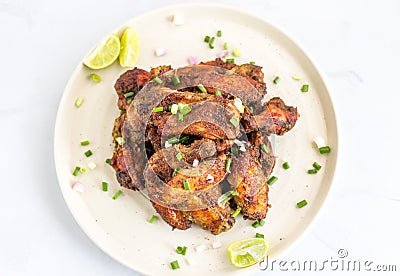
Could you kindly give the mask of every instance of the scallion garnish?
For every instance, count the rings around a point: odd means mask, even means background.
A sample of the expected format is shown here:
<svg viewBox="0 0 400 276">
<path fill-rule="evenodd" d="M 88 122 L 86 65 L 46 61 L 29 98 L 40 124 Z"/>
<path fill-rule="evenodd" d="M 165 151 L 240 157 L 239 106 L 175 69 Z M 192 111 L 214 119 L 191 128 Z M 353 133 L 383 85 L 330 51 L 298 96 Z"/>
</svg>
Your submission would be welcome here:
<svg viewBox="0 0 400 276">
<path fill-rule="evenodd" d="M 308 92 L 309 90 L 309 85 L 308 84 L 304 84 L 301 89 L 302 92 L 305 93 L 303 92 Z"/>
<path fill-rule="evenodd" d="M 297 76 L 294 75 L 293 77 L 292 75 L 292 79 L 297 81 L 302 79 L 300 78 L 302 77 Z"/>
<path fill-rule="evenodd" d="M 248 108 L 251 114 L 253 114 L 254 110 L 253 106 L 248 106 Z"/>
<path fill-rule="evenodd" d="M 179 166 L 175 168 L 172 174 L 172 178 L 173 177 L 179 172 L 180 168 Z"/>
<path fill-rule="evenodd" d="M 128 98 L 126 102 L 127 104 L 131 104 L 133 100 L 133 98 Z"/>
<path fill-rule="evenodd" d="M 178 113 L 178 121 L 181 122 L 183 121 L 184 117 L 185 116 L 181 113 Z"/>
<path fill-rule="evenodd" d="M 112 159 L 108 158 L 105 160 L 105 163 L 110 164 L 111 160 Z"/>
<path fill-rule="evenodd" d="M 219 30 L 217 32 L 217 37 L 221 37 L 222 36 L 222 32 L 223 31 Z"/>
<path fill-rule="evenodd" d="M 268 185 L 271 185 L 277 181 L 279 179 L 275 176 L 273 176 L 269 178 L 267 182 Z"/>
<path fill-rule="evenodd" d="M 264 234 L 258 233 L 256 233 L 256 238 L 260 238 L 264 239 Z"/>
<path fill-rule="evenodd" d="M 199 84 L 198 87 L 199 90 L 204 93 L 207 93 L 207 91 L 205 87 L 201 84 Z"/>
<path fill-rule="evenodd" d="M 254 221 L 256 222 L 252 223 L 252 227 L 254 228 L 258 228 L 260 226 L 259 221 Z"/>
<path fill-rule="evenodd" d="M 273 81 L 274 84 L 278 84 L 280 80 L 280 77 L 278 76 L 276 76 Z"/>
<path fill-rule="evenodd" d="M 150 218 L 149 223 L 152 224 L 159 218 L 155 215 L 154 215 Z"/>
<path fill-rule="evenodd" d="M 259 224 L 260 226 L 264 226 L 265 222 L 264 218 L 263 220 L 262 218 L 260 221 L 259 219 Z"/>
<path fill-rule="evenodd" d="M 308 203 L 305 199 L 301 201 L 296 204 L 298 208 L 301 208 L 307 205 Z"/>
<path fill-rule="evenodd" d="M 231 190 L 233 191 L 229 191 L 223 194 L 218 198 L 217 203 L 221 208 L 224 208 L 226 203 L 228 203 L 228 202 L 233 196 L 237 196 L 238 194 L 239 193 L 235 190 Z"/>
<path fill-rule="evenodd" d="M 183 144 L 187 144 L 189 141 L 189 136 L 184 136 L 180 138 L 179 137 L 179 142 Z"/>
<path fill-rule="evenodd" d="M 241 209 L 239 206 L 232 214 L 231 217 L 235 217 L 240 213 Z"/>
<path fill-rule="evenodd" d="M 191 110 L 190 106 L 184 105 L 186 106 L 184 106 L 180 109 L 180 113 L 183 115 L 186 115 L 191 112 Z"/>
<path fill-rule="evenodd" d="M 182 255 L 186 255 L 187 247 L 185 246 L 181 247 L 183 246 L 178 246 L 176 250 L 177 253 Z"/>
<path fill-rule="evenodd" d="M 184 180 L 183 185 L 185 190 L 190 190 L 190 185 L 188 180 Z"/>
<path fill-rule="evenodd" d="M 82 167 L 80 170 L 81 173 L 86 173 L 87 170 L 85 170 L 87 169 Z"/>
<path fill-rule="evenodd" d="M 213 46 L 215 39 L 215 37 L 211 37 L 208 43 L 209 47 L 212 49 L 214 49 L 214 46 Z"/>
<path fill-rule="evenodd" d="M 75 104 L 74 102 L 75 107 L 79 108 L 83 103 L 84 102 L 84 98 L 80 97 L 78 97 L 77 99 L 76 97 Z"/>
<path fill-rule="evenodd" d="M 179 264 L 177 260 L 173 261 L 170 263 L 172 269 L 175 270 L 180 268 Z"/>
<path fill-rule="evenodd" d="M 165 109 L 161 106 L 159 107 L 155 107 L 153 108 L 153 112 L 158 113 L 156 112 L 161 112 Z"/>
<path fill-rule="evenodd" d="M 176 144 L 179 143 L 179 138 L 177 137 L 173 137 L 169 139 L 168 138 L 168 143 L 172 145 L 172 144 Z"/>
<path fill-rule="evenodd" d="M 107 190 L 108 192 L 108 183 L 103 181 L 102 184 L 102 191 L 106 192 Z"/>
<path fill-rule="evenodd" d="M 209 37 L 208 35 L 204 37 L 204 42 L 209 43 L 210 39 L 210 35 Z"/>
<path fill-rule="evenodd" d="M 154 78 L 155 79 L 153 80 L 159 84 L 163 83 L 162 82 L 162 81 L 158 76 Z"/>
<path fill-rule="evenodd" d="M 225 50 L 228 50 L 228 44 L 226 41 L 223 46 L 224 51 Z"/>
<path fill-rule="evenodd" d="M 91 75 L 90 73 L 90 77 L 94 82 L 98 83 L 101 82 L 101 77 L 99 75 L 92 73 Z"/>
<path fill-rule="evenodd" d="M 270 153 L 266 145 L 265 144 L 261 144 L 260 146 L 261 150 L 267 154 L 269 154 Z"/>
<path fill-rule="evenodd" d="M 183 159 L 183 156 L 180 152 L 176 154 L 176 158 L 180 161 Z"/>
<path fill-rule="evenodd" d="M 75 176 L 77 176 L 80 171 L 81 168 L 78 166 L 76 166 L 72 174 Z"/>
<path fill-rule="evenodd" d="M 175 74 L 172 78 L 174 85 L 177 86 L 181 83 L 179 77 Z"/>
<path fill-rule="evenodd" d="M 329 146 L 323 146 L 325 147 L 320 147 L 319 150 L 320 153 L 323 154 L 330 153 L 331 150 Z"/>
<path fill-rule="evenodd" d="M 249 64 L 254 65 L 255 65 L 255 62 L 254 61 L 250 61 Z"/>
<path fill-rule="evenodd" d="M 322 166 L 320 165 L 316 162 L 315 163 L 314 161 L 313 166 L 316 170 L 320 170 Z"/>
<path fill-rule="evenodd" d="M 234 58 L 228 58 L 227 57 L 226 62 L 233 63 L 234 63 Z"/>
<path fill-rule="evenodd" d="M 115 200 L 123 193 L 122 190 L 118 190 L 113 196 L 112 199 Z"/>
<path fill-rule="evenodd" d="M 120 115 L 124 114 L 125 112 L 126 114 L 126 110 L 120 110 Z"/>
<path fill-rule="evenodd" d="M 234 118 L 232 118 L 228 121 L 235 127 L 237 127 L 239 124 L 239 122 Z"/>
<path fill-rule="evenodd" d="M 131 92 L 125 93 L 124 96 L 126 98 L 132 97 L 134 94 L 134 93 L 132 90 Z"/>
<path fill-rule="evenodd" d="M 124 142 L 124 141 L 123 137 L 116 137 L 115 140 L 118 144 L 118 145 L 123 146 Z"/>
<path fill-rule="evenodd" d="M 215 95 L 218 96 L 222 96 L 222 92 L 218 89 L 215 90 Z"/>
<path fill-rule="evenodd" d="M 237 48 L 236 48 L 232 51 L 232 55 L 235 57 L 239 57 L 241 54 L 240 50 Z"/>
<path fill-rule="evenodd" d="M 288 162 L 286 162 L 282 164 L 282 167 L 286 170 L 290 168 L 290 164 L 289 166 Z"/>
<path fill-rule="evenodd" d="M 230 172 L 231 160 L 231 158 L 227 158 L 225 166 L 226 171 L 229 172 Z"/>
<path fill-rule="evenodd" d="M 91 150 L 88 150 L 84 153 L 86 157 L 89 157 L 93 154 Z"/>
<path fill-rule="evenodd" d="M 310 174 L 315 174 L 319 171 L 316 169 L 311 169 L 307 171 L 309 175 Z"/>
<path fill-rule="evenodd" d="M 82 140 L 80 144 L 82 145 L 80 146 L 86 146 L 90 144 L 91 143 L 87 140 L 83 141 Z"/>
<path fill-rule="evenodd" d="M 239 153 L 239 151 L 237 147 L 235 146 L 234 145 L 231 149 L 232 154 L 236 157 L 238 157 Z"/>
</svg>

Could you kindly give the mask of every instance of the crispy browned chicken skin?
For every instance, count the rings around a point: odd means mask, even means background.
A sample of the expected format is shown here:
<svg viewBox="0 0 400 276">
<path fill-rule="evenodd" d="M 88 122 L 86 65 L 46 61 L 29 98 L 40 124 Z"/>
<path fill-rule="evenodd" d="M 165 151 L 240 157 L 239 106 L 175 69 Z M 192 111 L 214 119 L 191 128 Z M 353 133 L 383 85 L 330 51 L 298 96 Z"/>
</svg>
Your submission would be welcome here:
<svg viewBox="0 0 400 276">
<path fill-rule="evenodd" d="M 120 76 L 115 85 L 115 89 L 118 95 L 118 104 L 121 114 L 114 122 L 113 138 L 124 136 L 123 126 L 132 122 L 126 122 L 126 112 L 138 92 L 155 77 L 161 77 L 165 96 L 157 106 L 163 107 L 163 112 L 153 112 L 145 123 L 145 117 L 135 117 L 134 123 L 145 124 L 145 143 L 148 160 L 145 164 L 125 150 L 123 146 L 114 141 L 115 147 L 113 157 L 110 163 L 115 170 L 118 182 L 124 187 L 135 190 L 141 190 L 146 188 L 152 204 L 161 217 L 174 228 L 183 230 L 189 228 L 194 223 L 214 234 L 218 234 L 231 228 L 235 221 L 231 216 L 230 204 L 235 208 L 240 208 L 244 218 L 257 220 L 265 218 L 268 208 L 268 186 L 266 182 L 272 171 L 275 161 L 268 135 L 273 134 L 282 135 L 293 128 L 299 116 L 296 108 L 287 105 L 278 97 L 273 98 L 264 106 L 260 105 L 266 91 L 263 73 L 260 66 L 249 64 L 237 65 L 219 59 L 175 70 L 170 66 L 160 66 L 147 71 L 137 68 L 129 70 Z M 184 123 L 179 122 L 177 114 L 172 114 L 167 109 L 173 104 L 187 104 L 192 110 L 185 117 Z M 218 205 L 218 199 L 226 188 L 237 191 L 237 195 L 223 205 Z M 185 141 L 168 148 L 164 147 L 165 139 L 184 136 Z M 243 140 L 243 148 L 233 154 L 234 142 L 246 136 L 247 142 Z M 235 107 L 233 95 L 243 100 L 244 107 L 242 113 Z M 207 93 L 202 93 L 195 84 L 203 83 Z M 180 76 L 180 84 L 176 85 L 172 80 L 174 74 Z M 231 165 L 228 172 L 226 166 L 227 158 L 231 159 Z M 182 161 L 174 158 L 178 152 L 183 156 Z M 191 184 L 189 190 L 183 189 L 186 181 Z M 215 96 L 216 89 L 221 90 L 222 96 Z M 191 166 L 195 160 L 199 163 L 196 167 Z M 241 125 L 232 124 L 232 118 Z M 127 143 L 135 143 L 134 139 Z"/>
</svg>

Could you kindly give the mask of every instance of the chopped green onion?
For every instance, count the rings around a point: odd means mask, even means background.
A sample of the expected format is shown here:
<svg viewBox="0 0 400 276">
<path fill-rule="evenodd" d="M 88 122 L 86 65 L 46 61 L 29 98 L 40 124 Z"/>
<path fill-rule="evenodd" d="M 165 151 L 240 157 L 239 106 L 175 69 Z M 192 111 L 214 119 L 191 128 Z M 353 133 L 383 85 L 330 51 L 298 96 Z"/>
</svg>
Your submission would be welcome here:
<svg viewBox="0 0 400 276">
<path fill-rule="evenodd" d="M 118 190 L 113 196 L 112 199 L 115 200 L 123 193 L 122 190 Z"/>
<path fill-rule="evenodd" d="M 231 217 L 235 217 L 241 212 L 241 208 L 239 207 L 232 213 Z"/>
<path fill-rule="evenodd" d="M 186 190 L 190 190 L 190 184 L 188 180 L 184 180 L 183 185 L 184 185 L 184 189 Z"/>
<path fill-rule="evenodd" d="M 76 166 L 72 174 L 75 176 L 77 176 L 80 171 L 81 168 L 78 166 Z"/>
<path fill-rule="evenodd" d="M 215 95 L 218 96 L 222 96 L 222 92 L 218 89 L 215 90 Z"/>
<path fill-rule="evenodd" d="M 269 154 L 270 153 L 266 145 L 265 144 L 261 144 L 260 146 L 261 150 L 267 154 Z"/>
<path fill-rule="evenodd" d="M 173 177 L 179 172 L 180 168 L 179 166 L 175 168 L 172 174 L 172 178 Z"/>
<path fill-rule="evenodd" d="M 154 78 L 154 82 L 155 81 L 159 84 L 163 83 L 162 82 L 162 81 L 158 76 Z"/>
<path fill-rule="evenodd" d="M 232 155 L 233 153 L 235 157 L 238 157 L 239 153 L 238 149 L 235 145 L 235 148 L 234 145 L 231 149 Z"/>
<path fill-rule="evenodd" d="M 309 85 L 308 84 L 304 84 L 301 89 L 302 92 L 305 93 L 303 92 L 308 92 L 309 90 Z"/>
<path fill-rule="evenodd" d="M 331 150 L 329 146 L 323 146 L 325 147 L 320 147 L 319 150 L 320 153 L 323 154 L 329 153 Z"/>
<path fill-rule="evenodd" d="M 149 223 L 152 224 L 159 218 L 155 215 L 154 215 L 150 218 Z"/>
<path fill-rule="evenodd" d="M 208 43 L 210 48 L 213 49 L 214 49 L 213 42 L 214 44 L 215 38 L 216 37 L 211 37 L 211 38 Z"/>
<path fill-rule="evenodd" d="M 250 61 L 249 64 L 254 65 L 255 65 L 255 62 L 254 61 Z"/>
<path fill-rule="evenodd" d="M 320 170 L 322 166 L 320 165 L 316 162 L 315 163 L 314 161 L 313 166 L 316 170 Z"/>
<path fill-rule="evenodd" d="M 270 185 L 271 185 L 277 181 L 279 179 L 275 176 L 272 176 L 272 177 L 268 179 L 267 184 Z"/>
<path fill-rule="evenodd" d="M 219 30 L 217 32 L 217 37 L 221 37 L 222 36 L 222 32 L 223 31 Z"/>
<path fill-rule="evenodd" d="M 161 112 L 165 109 L 161 106 L 159 107 L 157 107 L 153 108 L 153 112 L 157 113 L 155 112 Z"/>
<path fill-rule="evenodd" d="M 176 250 L 177 253 L 182 255 L 186 255 L 187 247 L 185 246 L 181 247 L 183 246 L 178 246 Z"/>
<path fill-rule="evenodd" d="M 260 238 L 264 239 L 264 234 L 258 233 L 256 233 L 256 238 Z"/>
<path fill-rule="evenodd" d="M 260 226 L 264 226 L 265 222 L 264 219 L 260 219 L 262 220 L 259 220 L 259 224 Z"/>
<path fill-rule="evenodd" d="M 81 168 L 80 171 L 82 173 L 86 173 L 87 169 L 86 171 L 86 168 Z"/>
<path fill-rule="evenodd" d="M 180 152 L 176 154 L 176 158 L 180 161 L 183 159 L 183 156 Z"/>
<path fill-rule="evenodd" d="M 294 75 L 293 77 L 292 75 L 292 79 L 297 81 L 302 79 L 300 78 L 302 77 L 297 76 Z"/>
<path fill-rule="evenodd" d="M 126 103 L 129 104 L 131 104 L 133 100 L 133 98 L 128 98 L 130 99 L 127 99 Z"/>
<path fill-rule="evenodd" d="M 132 97 L 134 94 L 134 93 L 132 90 L 131 92 L 125 93 L 124 96 L 126 98 Z"/>
<path fill-rule="evenodd" d="M 177 114 L 178 110 L 178 104 L 172 104 L 170 112 L 173 114 Z"/>
<path fill-rule="evenodd" d="M 84 102 L 84 98 L 80 97 L 78 97 L 77 99 L 76 97 L 75 104 L 74 102 L 75 107 L 79 108 L 83 103 Z"/>
<path fill-rule="evenodd" d="M 276 76 L 273 81 L 274 84 L 278 84 L 280 80 L 280 77 L 278 76 Z"/>
<path fill-rule="evenodd" d="M 184 105 L 186 106 L 184 106 L 180 109 L 180 113 L 183 115 L 186 115 L 191 112 L 191 110 L 190 106 Z"/>
<path fill-rule="evenodd" d="M 108 183 L 106 182 L 102 182 L 102 191 L 106 192 L 107 190 L 108 192 Z"/>
<path fill-rule="evenodd" d="M 315 169 L 311 169 L 307 171 L 309 175 L 310 174 L 315 174 L 319 171 Z"/>
<path fill-rule="evenodd" d="M 225 50 L 228 50 L 228 44 L 226 41 L 223 46 L 224 51 Z"/>
<path fill-rule="evenodd" d="M 207 35 L 206 37 L 205 35 L 204 42 L 209 43 L 210 39 L 210 36 Z"/>
<path fill-rule="evenodd" d="M 90 144 L 91 143 L 87 140 L 83 141 L 82 140 L 80 144 L 82 145 L 80 146 L 85 146 Z"/>
<path fill-rule="evenodd" d="M 174 261 L 170 263 L 172 269 L 175 270 L 180 268 L 179 264 L 177 260 Z"/>
<path fill-rule="evenodd" d="M 235 57 L 239 57 L 241 54 L 240 50 L 237 48 L 236 48 L 232 51 L 232 55 Z"/>
<path fill-rule="evenodd" d="M 234 118 L 232 118 L 228 121 L 235 127 L 237 127 L 239 124 L 239 122 Z"/>
<path fill-rule="evenodd" d="M 254 221 L 256 222 L 252 223 L 252 227 L 254 228 L 258 228 L 260 226 L 259 221 Z"/>
<path fill-rule="evenodd" d="M 231 160 L 231 158 L 227 158 L 225 166 L 226 171 L 229 172 L 230 172 Z"/>
<path fill-rule="evenodd" d="M 286 170 L 290 168 L 290 164 L 289 166 L 288 162 L 286 162 L 282 164 L 282 167 Z"/>
<path fill-rule="evenodd" d="M 178 121 L 181 122 L 183 121 L 184 117 L 185 116 L 181 113 L 178 113 Z"/>
<path fill-rule="evenodd" d="M 124 114 L 125 112 L 126 114 L 126 110 L 120 110 L 120 115 Z"/>
<path fill-rule="evenodd" d="M 181 83 L 179 78 L 176 74 L 176 72 L 172 78 L 174 85 L 177 86 Z"/>
<path fill-rule="evenodd" d="M 111 160 L 112 159 L 108 158 L 105 160 L 105 163 L 110 164 Z"/>
<path fill-rule="evenodd" d="M 221 208 L 224 208 L 225 204 L 234 196 L 237 196 L 238 194 L 239 193 L 235 190 L 231 190 L 233 191 L 229 191 L 223 194 L 218 198 L 217 203 Z"/>
<path fill-rule="evenodd" d="M 97 83 L 101 82 L 101 77 L 99 75 L 92 73 L 92 75 L 91 73 L 89 77 L 93 80 L 93 81 Z"/>
<path fill-rule="evenodd" d="M 201 92 L 206 93 L 207 93 L 207 91 L 205 87 L 201 84 L 197 86 L 199 87 L 198 88 Z"/>
<path fill-rule="evenodd" d="M 180 138 L 179 141 L 179 142 L 183 144 L 187 144 L 189 141 L 189 136 L 184 136 Z"/>
<path fill-rule="evenodd" d="M 169 139 L 168 138 L 168 143 L 172 145 L 172 144 L 176 144 L 179 143 L 179 138 L 177 137 L 173 137 Z"/>
<path fill-rule="evenodd" d="M 227 57 L 226 62 L 233 63 L 234 63 L 234 58 L 228 58 Z"/>
<path fill-rule="evenodd" d="M 170 112 L 172 108 L 172 105 L 168 105 L 167 110 L 168 111 Z"/>
<path fill-rule="evenodd" d="M 91 150 L 89 150 L 84 153 L 86 157 L 89 157 L 93 154 Z"/>
<path fill-rule="evenodd" d="M 123 146 L 124 142 L 124 141 L 123 137 L 116 137 L 115 140 L 118 144 L 118 145 Z"/>
<path fill-rule="evenodd" d="M 305 199 L 301 201 L 296 204 L 298 208 L 301 208 L 307 205 L 308 203 Z"/>
</svg>

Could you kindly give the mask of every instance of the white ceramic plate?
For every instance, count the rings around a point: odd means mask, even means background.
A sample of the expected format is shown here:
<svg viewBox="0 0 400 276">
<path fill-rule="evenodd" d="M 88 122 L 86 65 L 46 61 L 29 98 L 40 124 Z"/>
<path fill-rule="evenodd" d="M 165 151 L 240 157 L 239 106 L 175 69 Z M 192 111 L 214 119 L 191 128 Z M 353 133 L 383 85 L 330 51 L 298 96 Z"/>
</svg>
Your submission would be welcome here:
<svg viewBox="0 0 400 276">
<path fill-rule="evenodd" d="M 65 199 L 75 219 L 91 239 L 101 248 L 116 260 L 138 272 L 146 274 L 201 275 L 209 273 L 220 275 L 235 274 L 259 270 L 257 266 L 245 269 L 237 269 L 230 264 L 226 251 L 227 246 L 234 241 L 252 237 L 258 232 L 263 233 L 272 245 L 268 254 L 270 258 L 275 258 L 299 239 L 316 216 L 327 196 L 334 174 L 338 151 L 337 128 L 333 106 L 326 86 L 319 72 L 309 58 L 292 39 L 264 20 L 230 7 L 213 5 L 196 5 L 166 6 L 135 18 L 113 31 L 119 34 L 128 26 L 134 26 L 141 35 L 142 50 L 136 66 L 146 69 L 163 64 L 170 64 L 175 67 L 186 66 L 188 55 L 195 55 L 202 61 L 214 59 L 225 41 L 233 48 L 238 47 L 243 55 L 234 61 L 239 64 L 253 61 L 263 66 L 269 97 L 280 96 L 287 104 L 297 106 L 301 116 L 295 128 L 282 137 L 275 138 L 277 161 L 273 174 L 280 179 L 270 188 L 270 202 L 272 206 L 268 213 L 265 227 L 254 229 L 251 222 L 238 218 L 234 227 L 228 232 L 215 236 L 195 226 L 186 231 L 171 231 L 171 227 L 159 219 L 155 224 L 149 224 L 148 220 L 155 212 L 148 201 L 140 193 L 124 189 L 124 194 L 116 200 L 112 200 L 112 195 L 120 188 L 111 167 L 103 161 L 111 156 L 113 149 L 111 133 L 114 119 L 118 116 L 117 97 L 113 89 L 114 82 L 124 70 L 116 63 L 110 67 L 96 72 L 102 79 L 102 83 L 95 83 L 87 78 L 92 71 L 79 64 L 69 81 L 59 107 L 55 133 L 55 161 L 60 185 Z M 320 155 L 311 143 L 316 136 L 323 136 L 333 151 L 327 155 Z M 71 173 L 76 165 L 87 168 L 88 161 L 96 162 L 97 168 L 75 178 Z M 198 263 L 189 266 L 181 255 L 174 253 L 178 245 L 188 245 L 188 255 Z M 222 38 L 216 41 L 213 51 L 203 41 L 204 35 L 214 35 L 218 29 L 223 31 Z M 172 15 L 178 13 L 185 18 L 184 26 L 174 26 L 170 21 Z M 324 167 L 315 175 L 306 174 L 315 160 Z M 75 180 L 85 185 L 85 193 L 78 193 L 70 188 Z M 153 51 L 158 47 L 167 48 L 168 54 L 157 58 Z M 182 268 L 172 272 L 169 263 L 177 258 Z M 74 107 L 74 101 L 79 95 L 85 99 L 84 104 L 78 109 Z M 194 249 L 199 244 L 207 245 L 207 250 L 198 254 Z M 109 192 L 101 192 L 101 181 L 109 182 Z M 308 205 L 300 209 L 296 208 L 296 203 L 304 199 L 308 200 Z M 308 93 L 302 93 L 300 89 L 304 82 L 311 86 Z M 223 246 L 212 250 L 211 243 L 219 240 Z M 286 160 L 292 167 L 287 171 L 282 169 L 282 164 Z M 79 145 L 82 140 L 90 140 L 91 144 L 85 147 Z M 84 152 L 90 148 L 94 154 L 86 159 Z M 276 86 L 271 80 L 280 75 L 281 81 Z M 300 81 L 292 80 L 293 74 L 302 77 Z"/>
</svg>

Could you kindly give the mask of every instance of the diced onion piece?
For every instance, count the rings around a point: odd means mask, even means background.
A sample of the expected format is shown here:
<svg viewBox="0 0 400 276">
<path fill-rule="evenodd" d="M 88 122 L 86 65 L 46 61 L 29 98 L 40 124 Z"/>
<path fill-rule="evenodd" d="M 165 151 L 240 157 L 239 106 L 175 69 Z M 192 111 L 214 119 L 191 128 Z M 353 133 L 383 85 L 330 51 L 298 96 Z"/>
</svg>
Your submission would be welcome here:
<svg viewBox="0 0 400 276">
<path fill-rule="evenodd" d="M 203 244 L 199 245 L 195 248 L 195 249 L 197 253 L 200 253 L 206 250 L 206 246 Z"/>
<path fill-rule="evenodd" d="M 212 243 L 212 247 L 215 249 L 219 248 L 223 245 L 222 244 L 220 241 L 216 241 Z"/>
<path fill-rule="evenodd" d="M 240 113 L 244 113 L 244 107 L 242 102 L 240 98 L 235 98 L 234 100 L 234 104 L 237 109 L 238 109 Z"/>
<path fill-rule="evenodd" d="M 72 189 L 77 192 L 83 193 L 84 191 L 84 185 L 82 183 L 78 182 L 74 182 L 72 186 Z"/>
<path fill-rule="evenodd" d="M 171 109 L 171 114 L 177 114 L 178 110 L 178 104 L 172 104 Z"/>
<path fill-rule="evenodd" d="M 265 94 L 261 101 L 261 104 L 264 105 L 266 105 L 264 104 L 268 102 L 268 98 L 267 94 Z"/>
<path fill-rule="evenodd" d="M 216 57 L 223 58 L 229 54 L 229 51 L 228 50 L 224 50 L 216 55 L 218 56 Z"/>
<path fill-rule="evenodd" d="M 165 148 L 168 148 L 172 146 L 173 145 L 169 143 L 168 140 L 165 142 Z"/>
<path fill-rule="evenodd" d="M 245 146 L 243 144 L 239 149 L 240 151 L 245 152 L 246 150 Z"/>
<path fill-rule="evenodd" d="M 190 65 L 194 65 L 198 63 L 198 60 L 196 56 L 191 55 L 191 56 L 188 57 L 188 61 Z"/>
<path fill-rule="evenodd" d="M 185 20 L 183 16 L 179 14 L 175 14 L 173 17 L 173 20 L 172 21 L 174 25 L 179 26 L 183 25 L 185 21 Z"/>
<path fill-rule="evenodd" d="M 82 97 L 77 97 L 74 103 L 75 107 L 78 108 L 83 104 L 84 100 L 84 98 Z"/>
<path fill-rule="evenodd" d="M 214 177 L 210 174 L 208 174 L 206 180 L 209 182 L 213 182 L 214 181 Z"/>
<path fill-rule="evenodd" d="M 196 264 L 195 260 L 193 258 L 187 257 L 185 259 L 188 265 L 192 265 Z"/>
<path fill-rule="evenodd" d="M 319 136 L 315 138 L 314 141 L 314 142 L 318 149 L 319 148 L 320 148 L 326 145 L 325 139 L 323 137 Z"/>
<path fill-rule="evenodd" d="M 244 145 L 243 142 L 237 139 L 234 139 L 234 143 L 239 147 L 243 146 Z"/>
<path fill-rule="evenodd" d="M 157 57 L 164 56 L 167 52 L 168 51 L 164 48 L 156 48 L 155 53 L 155 54 Z"/>
<path fill-rule="evenodd" d="M 199 160 L 195 159 L 194 160 L 192 166 L 195 167 L 197 167 L 199 164 Z"/>
<path fill-rule="evenodd" d="M 96 164 L 93 162 L 89 162 L 88 164 L 88 168 L 92 170 L 96 168 Z"/>
</svg>

